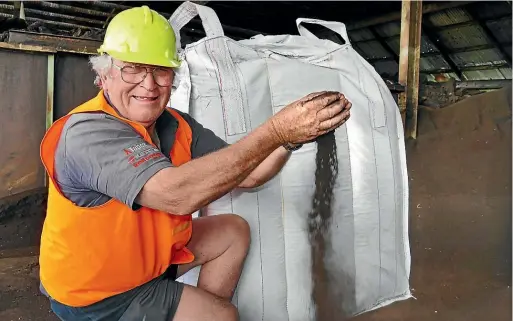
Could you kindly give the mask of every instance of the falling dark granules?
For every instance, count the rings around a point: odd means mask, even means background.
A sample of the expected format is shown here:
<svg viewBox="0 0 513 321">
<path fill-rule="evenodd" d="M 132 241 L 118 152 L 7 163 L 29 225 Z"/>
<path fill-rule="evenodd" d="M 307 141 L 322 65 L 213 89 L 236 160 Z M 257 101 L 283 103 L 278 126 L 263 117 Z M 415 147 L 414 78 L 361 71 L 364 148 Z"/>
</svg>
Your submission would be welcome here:
<svg viewBox="0 0 513 321">
<path fill-rule="evenodd" d="M 321 136 L 317 140 L 316 168 L 315 177 L 315 190 L 312 202 L 312 209 L 308 216 L 308 225 L 309 239 L 311 247 L 312 267 L 312 281 L 313 285 L 312 296 L 316 311 L 315 316 L 315 321 L 339 321 L 345 319 L 342 309 L 342 299 L 339 294 L 341 291 L 335 287 L 342 286 L 336 283 L 336 278 L 325 265 L 332 252 L 330 229 L 332 218 L 333 191 L 338 171 L 337 149 L 334 131 Z"/>
</svg>

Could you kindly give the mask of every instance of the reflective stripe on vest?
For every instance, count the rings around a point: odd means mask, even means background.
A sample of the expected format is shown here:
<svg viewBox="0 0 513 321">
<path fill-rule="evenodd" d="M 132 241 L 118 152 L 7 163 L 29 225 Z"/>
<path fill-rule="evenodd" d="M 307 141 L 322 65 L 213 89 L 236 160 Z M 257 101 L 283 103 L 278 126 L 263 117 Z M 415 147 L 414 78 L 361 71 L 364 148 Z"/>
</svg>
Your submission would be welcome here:
<svg viewBox="0 0 513 321">
<path fill-rule="evenodd" d="M 40 276 L 42 284 L 52 298 L 66 305 L 77 307 L 89 305 L 111 296 L 127 291 L 147 282 L 163 273 L 172 264 L 182 264 L 192 262 L 195 256 L 185 247 L 191 237 L 192 232 L 191 215 L 180 216 L 144 207 L 134 211 L 114 198 L 99 206 L 86 208 L 77 206 L 62 195 L 55 182 L 54 175 L 54 160 L 56 148 L 66 120 L 73 114 L 77 113 L 102 111 L 117 118 L 131 126 L 149 143 L 153 144 L 149 135 L 145 128 L 118 115 L 114 109 L 108 105 L 101 91 L 95 98 L 76 108 L 67 115 L 55 122 L 47 132 L 41 144 L 41 158 L 49 176 L 49 188 L 47 212 L 42 233 L 40 255 Z M 176 137 L 170 155 L 174 166 L 179 166 L 191 160 L 191 150 L 192 133 L 190 126 L 176 111 L 165 108 L 179 121 Z"/>
</svg>

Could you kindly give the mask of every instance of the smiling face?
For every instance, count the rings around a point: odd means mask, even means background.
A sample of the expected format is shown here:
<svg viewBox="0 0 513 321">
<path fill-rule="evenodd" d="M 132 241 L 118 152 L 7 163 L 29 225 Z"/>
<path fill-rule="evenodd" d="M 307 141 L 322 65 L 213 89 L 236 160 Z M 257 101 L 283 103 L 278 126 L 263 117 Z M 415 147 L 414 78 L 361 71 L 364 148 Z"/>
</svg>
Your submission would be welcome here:
<svg viewBox="0 0 513 321">
<path fill-rule="evenodd" d="M 102 86 L 112 103 L 123 117 L 139 123 L 148 128 L 154 123 L 164 110 L 169 100 L 171 93 L 171 85 L 161 86 L 158 84 L 166 84 L 173 81 L 174 74 L 171 68 L 164 68 L 150 65 L 134 64 L 128 63 L 113 59 L 113 65 L 102 79 Z M 143 77 L 145 72 L 153 70 L 159 68 L 152 74 L 150 71 L 141 82 L 137 82 Z"/>
</svg>

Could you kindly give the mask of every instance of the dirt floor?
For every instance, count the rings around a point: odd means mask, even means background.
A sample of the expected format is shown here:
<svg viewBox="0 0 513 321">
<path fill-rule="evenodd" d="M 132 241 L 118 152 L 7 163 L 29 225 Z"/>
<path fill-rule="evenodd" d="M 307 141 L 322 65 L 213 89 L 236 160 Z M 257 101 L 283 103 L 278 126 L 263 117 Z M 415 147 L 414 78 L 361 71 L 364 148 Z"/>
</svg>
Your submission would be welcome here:
<svg viewBox="0 0 513 321">
<path fill-rule="evenodd" d="M 48 300 L 38 292 L 38 247 L 42 224 L 44 218 L 46 201 L 44 192 L 36 192 L 20 199 L 13 199 L 0 203 L 0 321 L 58 321 L 49 308 Z"/>
<path fill-rule="evenodd" d="M 415 299 L 399 302 L 355 318 L 354 321 L 397 321 L 401 320 L 424 321 L 507 321 L 511 320 L 511 270 L 512 189 L 511 89 L 489 93 L 469 98 L 454 105 L 441 109 L 422 108 L 419 113 L 419 135 L 417 141 L 408 141 L 407 150 L 411 189 L 410 235 L 412 258 L 411 284 Z M 0 221 L 0 320 L 57 321 L 50 313 L 47 301 L 38 292 L 36 247 L 41 220 L 43 213 L 42 206 L 36 207 L 33 212 Z"/>
</svg>

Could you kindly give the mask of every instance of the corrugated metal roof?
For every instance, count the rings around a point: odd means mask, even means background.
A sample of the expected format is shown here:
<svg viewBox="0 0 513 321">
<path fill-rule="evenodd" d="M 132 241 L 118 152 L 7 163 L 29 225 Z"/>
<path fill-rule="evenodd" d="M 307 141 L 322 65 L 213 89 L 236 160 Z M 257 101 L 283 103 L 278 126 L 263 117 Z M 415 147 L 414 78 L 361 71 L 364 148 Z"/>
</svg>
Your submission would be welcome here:
<svg viewBox="0 0 513 321">
<path fill-rule="evenodd" d="M 440 56 L 433 56 L 431 57 L 421 57 L 420 61 L 420 65 L 419 67 L 421 71 L 432 70 L 441 69 L 445 68 L 449 69 L 450 67 L 446 61 Z"/>
<path fill-rule="evenodd" d="M 395 38 L 390 38 L 386 40 L 387 43 L 396 54 L 399 55 L 400 49 L 400 38 L 398 37 L 393 37 Z"/>
<path fill-rule="evenodd" d="M 511 43 L 512 39 L 512 20 L 510 19 L 502 19 L 499 21 L 494 21 L 486 22 L 486 24 L 490 29 L 499 42 Z"/>
<path fill-rule="evenodd" d="M 366 29 L 360 29 L 358 30 L 349 31 L 348 33 L 349 37 L 354 41 L 362 41 L 367 40 L 374 39 L 374 37 L 370 30 Z"/>
<path fill-rule="evenodd" d="M 512 68 L 503 68 L 499 69 L 499 70 L 506 80 L 507 79 L 512 79 Z"/>
<path fill-rule="evenodd" d="M 363 51 L 359 48 L 357 44 L 354 44 L 352 45 L 356 52 L 363 57 L 367 59 Z"/>
<path fill-rule="evenodd" d="M 441 12 L 437 12 L 430 15 L 426 17 L 431 23 L 434 26 L 440 27 L 472 20 L 472 18 L 464 9 L 458 8 L 453 8 Z"/>
<path fill-rule="evenodd" d="M 512 45 L 510 44 L 511 45 L 507 46 L 504 47 L 505 51 L 509 56 L 510 58 L 512 55 Z"/>
<path fill-rule="evenodd" d="M 464 27 L 445 30 L 442 30 L 438 33 L 442 42 L 450 49 L 455 49 L 488 44 L 489 42 L 488 38 L 480 26 L 472 25 L 474 26 L 466 26 Z"/>
<path fill-rule="evenodd" d="M 421 54 L 432 53 L 437 53 L 440 51 L 424 36 L 422 36 L 421 49 Z M 400 38 L 398 37 L 394 37 L 386 40 L 387 43 L 396 54 L 399 55 L 400 47 Z"/>
<path fill-rule="evenodd" d="M 439 52 L 439 50 L 426 36 L 422 35 L 421 38 L 421 54 L 430 53 L 435 53 Z"/>
<path fill-rule="evenodd" d="M 457 75 L 455 74 L 457 73 L 446 73 L 446 75 L 445 73 L 446 77 L 450 78 L 459 79 Z"/>
<path fill-rule="evenodd" d="M 469 79 L 511 79 L 511 69 L 503 66 L 511 66 L 511 41 L 512 43 L 511 1 L 476 1 L 453 8 L 422 15 L 424 23 L 434 28 L 434 38 L 438 38 L 439 42 L 431 43 L 423 32 L 421 47 L 421 69 L 436 72 L 441 68 L 449 68 L 449 64 L 439 52 L 446 47 L 446 53 L 460 67 L 497 63 L 502 63 L 501 67 L 491 65 L 492 71 L 464 71 L 464 75 Z M 40 27 L 58 29 L 65 34 L 74 35 L 77 31 L 81 35 L 91 30 L 103 31 L 110 16 L 126 8 L 143 3 L 139 1 L 125 1 L 121 3 L 112 1 L 25 1 L 25 5 L 27 20 L 35 30 L 28 29 L 34 32 L 43 32 Z M 262 23 L 256 16 L 266 17 L 265 11 L 252 12 L 253 2 L 241 1 L 236 7 L 228 2 L 212 2 L 206 4 L 215 8 L 222 22 L 227 24 L 225 31 L 227 35 L 238 39 L 243 38 L 254 32 L 266 32 L 269 26 L 266 22 Z M 398 68 L 393 56 L 377 41 L 372 41 L 374 36 L 369 27 L 350 31 L 350 35 L 355 49 L 366 59 L 372 59 L 377 71 L 382 74 L 396 74 L 391 72 L 391 68 Z M 326 4 L 319 2 L 313 2 L 305 7 L 305 3 L 277 1 L 276 8 L 285 3 L 296 11 L 306 10 L 302 16 L 312 15 L 325 20 L 336 20 L 332 14 L 337 6 L 344 11 L 345 2 Z M 384 39 L 397 56 L 400 46 L 400 21 L 396 20 L 372 26 Z M 14 11 L 14 3 L 0 0 L 0 17 L 11 17 Z M 261 24 L 258 30 L 243 29 L 245 14 Z M 172 13 L 180 2 L 170 2 L 169 6 L 159 6 Z M 188 27 L 187 32 L 197 38 L 203 37 L 202 32 Z M 279 14 L 273 14 L 280 21 L 290 21 Z M 323 18 L 322 10 L 332 16 Z M 312 7 L 319 8 L 316 14 L 312 11 Z M 362 12 L 371 11 L 363 7 Z M 501 44 L 497 46 L 494 38 Z M 1 33 L 0 39 L 5 39 Z"/>
<path fill-rule="evenodd" d="M 504 15 L 504 13 L 511 12 L 511 1 L 481 1 L 477 4 L 479 10 L 476 10 L 475 15 L 475 19 L 487 19 Z"/>
<path fill-rule="evenodd" d="M 353 46 L 358 47 L 366 58 L 369 59 L 383 58 L 387 58 L 391 56 L 390 55 L 382 46 L 378 41 L 367 41 L 365 42 L 353 44 Z"/>
<path fill-rule="evenodd" d="M 509 70 L 509 77 L 504 77 L 508 74 L 507 72 L 503 74 L 499 69 L 492 69 L 488 70 L 466 71 L 462 72 L 463 76 L 468 80 L 482 80 L 503 79 L 511 79 L 511 69 Z"/>
<path fill-rule="evenodd" d="M 393 36 L 400 35 L 401 25 L 400 27 L 400 22 L 391 22 L 379 26 L 379 28 L 376 28 L 379 34 L 384 37 L 388 37 Z"/>
<path fill-rule="evenodd" d="M 451 57 L 458 67 L 475 66 L 483 65 L 488 64 L 495 64 L 506 63 L 502 56 L 501 52 L 497 49 L 493 48 L 494 49 L 489 49 L 476 51 L 456 53 L 457 54 L 451 54 Z"/>
<path fill-rule="evenodd" d="M 445 60 L 439 48 L 447 48 L 447 55 L 458 68 L 463 68 L 462 76 L 469 80 L 494 79 L 511 79 L 511 68 L 503 68 L 499 70 L 499 66 L 511 64 L 511 18 L 504 16 L 508 9 L 511 14 L 511 4 L 477 2 L 471 4 L 472 8 L 465 6 L 425 15 L 426 23 L 434 28 L 436 42 L 432 43 L 424 34 L 422 35 L 420 69 L 424 71 L 451 70 L 449 62 Z M 396 63 L 390 59 L 390 55 L 378 42 L 368 41 L 368 33 L 366 42 L 354 44 L 360 48 L 361 55 L 368 59 L 371 59 L 378 73 L 390 75 Z M 395 35 L 400 34 L 400 23 L 396 21 L 379 25 L 376 30 L 385 40 L 391 49 L 399 56 L 400 47 L 400 37 Z M 489 65 L 491 70 L 464 70 L 475 67 L 484 68 Z M 450 72 L 446 74 L 458 79 L 455 72 Z M 494 37 L 501 45 L 495 47 Z M 377 59 L 388 57 L 385 61 L 377 61 Z M 487 26 L 489 31 L 484 29 L 481 24 Z M 481 11 L 492 10 L 492 14 Z M 479 21 L 474 20 L 477 12 L 477 16 Z M 495 16 L 498 20 L 493 20 Z M 491 32 L 491 36 L 486 32 Z"/>
<path fill-rule="evenodd" d="M 392 60 L 387 60 L 389 61 L 379 61 L 374 64 L 375 69 L 383 76 L 381 77 L 389 78 L 393 78 L 397 76 L 399 68 L 398 64 L 396 62 Z"/>
<path fill-rule="evenodd" d="M 508 11 L 511 15 L 511 4 L 504 1 L 494 2 L 477 2 L 464 6 L 424 15 L 423 18 L 427 24 L 433 27 L 435 31 L 435 37 L 439 40 L 434 44 L 422 34 L 421 53 L 420 70 L 427 71 L 445 69 L 450 69 L 450 65 L 443 57 L 440 52 L 440 48 L 446 48 L 448 55 L 458 68 L 490 65 L 491 70 L 468 70 L 462 72 L 463 77 L 469 80 L 496 79 L 512 79 L 511 68 L 497 69 L 497 64 L 511 64 L 512 21 L 511 16 L 507 16 Z M 379 26 L 379 33 L 385 36 L 391 36 L 400 32 L 400 26 L 398 22 L 384 24 Z M 399 55 L 400 37 L 386 39 L 386 41 L 395 52 Z M 384 65 L 374 62 L 376 68 L 379 73 L 385 72 Z M 488 34 L 481 24 L 488 28 L 492 36 Z M 497 47 L 493 37 L 501 44 Z M 457 78 L 456 73 L 451 72 L 452 77 Z M 434 57 L 433 53 L 440 53 Z M 364 52 L 368 54 L 369 49 Z"/>
</svg>

